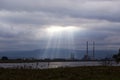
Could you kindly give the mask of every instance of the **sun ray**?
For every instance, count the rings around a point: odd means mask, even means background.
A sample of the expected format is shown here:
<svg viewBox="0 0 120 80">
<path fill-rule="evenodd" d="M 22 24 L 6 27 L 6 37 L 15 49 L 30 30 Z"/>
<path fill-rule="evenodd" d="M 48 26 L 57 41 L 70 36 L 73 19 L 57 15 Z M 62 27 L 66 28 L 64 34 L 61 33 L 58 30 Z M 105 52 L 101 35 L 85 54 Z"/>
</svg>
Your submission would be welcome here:
<svg viewBox="0 0 120 80">
<path fill-rule="evenodd" d="M 64 49 L 69 49 L 74 50 L 75 48 L 74 42 L 75 44 L 74 39 L 74 35 L 77 30 L 79 30 L 79 28 L 78 27 L 70 26 L 65 27 L 61 26 L 49 26 L 51 27 L 47 27 L 46 30 L 48 34 L 49 35 L 47 44 L 46 49 L 43 56 L 45 58 L 60 58 L 61 54 L 64 55 L 68 54 L 66 55 L 68 55 L 72 53 L 73 53 L 75 52 L 70 52 L 70 51 L 65 54 L 62 54 L 59 49 L 63 48 Z M 52 49 L 51 53 L 50 51 L 49 53 L 48 49 Z M 68 59 L 69 57 L 70 56 L 67 57 Z M 63 56 L 65 57 L 67 56 Z"/>
</svg>

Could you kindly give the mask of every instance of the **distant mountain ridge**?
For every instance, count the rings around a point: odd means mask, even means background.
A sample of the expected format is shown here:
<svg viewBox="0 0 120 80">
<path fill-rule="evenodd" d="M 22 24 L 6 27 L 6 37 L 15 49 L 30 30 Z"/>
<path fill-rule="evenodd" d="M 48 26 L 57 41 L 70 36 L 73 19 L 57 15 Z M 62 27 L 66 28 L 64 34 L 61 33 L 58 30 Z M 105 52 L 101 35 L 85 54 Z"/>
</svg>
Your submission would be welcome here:
<svg viewBox="0 0 120 80">
<path fill-rule="evenodd" d="M 70 58 L 71 54 L 73 54 L 76 59 L 82 59 L 86 52 L 85 50 L 76 50 L 62 49 L 38 49 L 34 50 L 22 51 L 8 51 L 0 52 L 0 57 L 5 56 L 7 56 L 9 58 L 35 58 L 39 59 L 50 58 L 68 58 L 66 59 Z M 114 50 L 107 51 L 109 50 L 96 50 L 95 53 L 95 57 L 99 59 L 101 58 L 110 57 L 114 54 L 115 54 L 118 52 Z M 92 51 L 89 51 L 89 56 L 92 56 Z"/>
</svg>

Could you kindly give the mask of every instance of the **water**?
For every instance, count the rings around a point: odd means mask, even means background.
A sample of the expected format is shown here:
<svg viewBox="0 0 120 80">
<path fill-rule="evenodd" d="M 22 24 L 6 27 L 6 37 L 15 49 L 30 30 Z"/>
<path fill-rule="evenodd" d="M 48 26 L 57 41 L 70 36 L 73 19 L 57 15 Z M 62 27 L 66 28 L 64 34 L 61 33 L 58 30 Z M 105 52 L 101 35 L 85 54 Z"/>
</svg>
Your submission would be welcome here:
<svg viewBox="0 0 120 80">
<path fill-rule="evenodd" d="M 66 67 L 71 67 L 86 66 L 101 66 L 106 64 L 107 65 L 116 66 L 120 66 L 120 62 L 119 64 L 115 63 L 117 62 L 111 61 L 109 64 L 102 61 L 81 61 L 79 62 L 41 62 L 27 63 L 0 63 L 0 67 L 3 68 L 21 68 L 36 69 L 44 69 L 51 68 Z"/>
</svg>

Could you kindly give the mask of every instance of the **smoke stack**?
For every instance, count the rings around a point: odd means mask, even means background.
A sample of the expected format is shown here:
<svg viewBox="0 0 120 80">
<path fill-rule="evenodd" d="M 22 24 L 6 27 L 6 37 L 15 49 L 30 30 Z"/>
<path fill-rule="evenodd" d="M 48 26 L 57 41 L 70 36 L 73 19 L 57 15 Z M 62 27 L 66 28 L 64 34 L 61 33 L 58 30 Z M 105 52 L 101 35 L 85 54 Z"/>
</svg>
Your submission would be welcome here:
<svg viewBox="0 0 120 80">
<path fill-rule="evenodd" d="M 88 40 L 86 43 L 86 55 L 88 58 Z"/>
<path fill-rule="evenodd" d="M 95 42 L 93 40 L 93 61 L 95 58 Z"/>
</svg>

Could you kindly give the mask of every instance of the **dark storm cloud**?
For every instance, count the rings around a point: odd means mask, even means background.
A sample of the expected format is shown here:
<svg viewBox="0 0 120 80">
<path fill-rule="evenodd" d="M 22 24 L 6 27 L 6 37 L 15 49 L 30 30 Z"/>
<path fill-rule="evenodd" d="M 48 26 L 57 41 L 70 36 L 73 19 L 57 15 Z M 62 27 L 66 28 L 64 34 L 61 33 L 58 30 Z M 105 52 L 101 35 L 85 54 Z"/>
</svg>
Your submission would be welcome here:
<svg viewBox="0 0 120 80">
<path fill-rule="evenodd" d="M 15 46 L 20 48 L 22 46 L 17 46 L 27 44 L 25 47 L 31 43 L 33 45 L 39 45 L 41 44 L 36 44 L 42 42 L 45 46 L 46 41 L 49 37 L 45 30 L 46 27 L 50 27 L 52 25 L 63 26 L 73 26 L 85 29 L 83 31 L 77 32 L 75 33 L 75 37 L 77 44 L 81 39 L 82 41 L 89 40 L 95 40 L 99 42 L 104 42 L 104 43 L 108 42 L 112 44 L 120 43 L 119 41 L 120 39 L 119 33 L 120 27 L 120 8 L 119 10 L 120 1 L 118 0 L 0 0 L 0 43 L 7 43 L 6 46 L 14 42 Z"/>
</svg>

